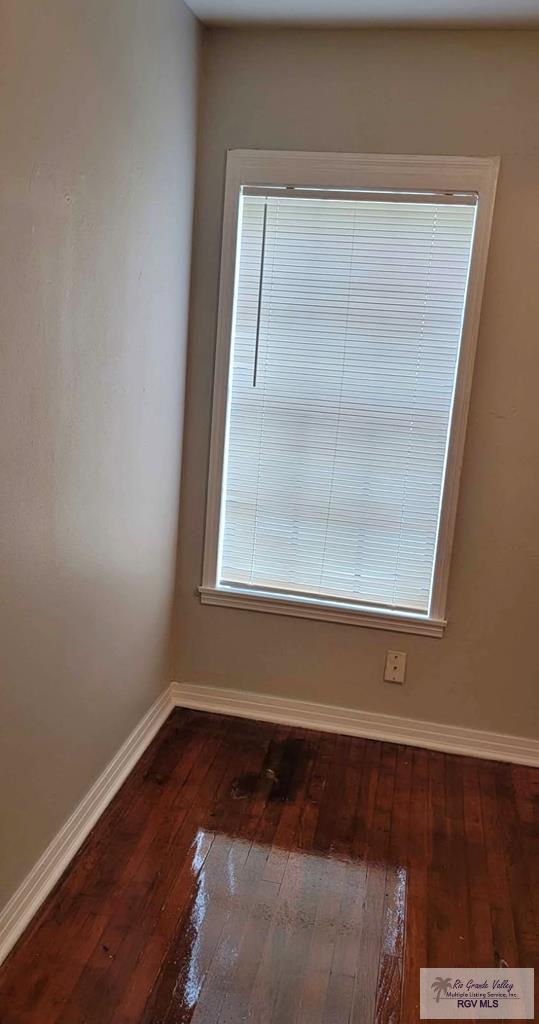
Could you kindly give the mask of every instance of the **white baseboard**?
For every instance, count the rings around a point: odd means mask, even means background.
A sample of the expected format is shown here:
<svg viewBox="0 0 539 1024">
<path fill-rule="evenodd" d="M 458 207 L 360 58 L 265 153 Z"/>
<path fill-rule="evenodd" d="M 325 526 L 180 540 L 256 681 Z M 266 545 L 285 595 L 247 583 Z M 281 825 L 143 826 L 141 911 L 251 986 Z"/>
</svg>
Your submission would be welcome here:
<svg viewBox="0 0 539 1024">
<path fill-rule="evenodd" d="M 37 863 L 0 913 L 0 964 L 4 960 L 64 871 L 103 812 L 174 707 L 171 690 L 169 686 L 155 702 L 127 739 L 49 845 Z"/>
<path fill-rule="evenodd" d="M 283 724 L 351 735 L 470 756 L 539 767 L 539 740 L 417 720 L 237 690 L 200 685 L 173 683 L 171 688 L 174 705 Z"/>
</svg>

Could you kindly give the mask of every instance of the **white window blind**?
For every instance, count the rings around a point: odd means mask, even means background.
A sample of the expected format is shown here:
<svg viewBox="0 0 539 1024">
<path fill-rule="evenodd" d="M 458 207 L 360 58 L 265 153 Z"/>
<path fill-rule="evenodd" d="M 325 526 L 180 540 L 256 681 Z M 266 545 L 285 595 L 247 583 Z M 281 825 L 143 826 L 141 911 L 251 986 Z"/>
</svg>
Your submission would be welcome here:
<svg viewBox="0 0 539 1024">
<path fill-rule="evenodd" d="M 453 397 L 474 228 L 475 200 L 470 196 L 400 195 L 372 196 L 250 189 L 241 196 L 217 584 L 359 604 L 428 614 Z"/>
</svg>

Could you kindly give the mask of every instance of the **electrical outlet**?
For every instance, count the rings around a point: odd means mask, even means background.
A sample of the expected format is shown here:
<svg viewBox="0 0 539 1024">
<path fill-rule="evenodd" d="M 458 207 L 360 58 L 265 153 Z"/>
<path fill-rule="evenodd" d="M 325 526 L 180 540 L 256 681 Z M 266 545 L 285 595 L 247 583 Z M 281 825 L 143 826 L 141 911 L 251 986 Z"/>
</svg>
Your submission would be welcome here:
<svg viewBox="0 0 539 1024">
<path fill-rule="evenodd" d="M 393 651 L 389 650 L 386 655 L 386 660 L 384 674 L 384 681 L 401 684 L 405 682 L 407 654 L 404 652 Z"/>
</svg>

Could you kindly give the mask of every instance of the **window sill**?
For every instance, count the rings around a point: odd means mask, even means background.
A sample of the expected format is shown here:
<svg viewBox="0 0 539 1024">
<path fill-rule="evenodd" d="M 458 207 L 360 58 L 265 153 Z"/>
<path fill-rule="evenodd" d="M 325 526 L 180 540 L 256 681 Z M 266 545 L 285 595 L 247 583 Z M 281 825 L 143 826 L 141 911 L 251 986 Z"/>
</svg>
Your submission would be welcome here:
<svg viewBox="0 0 539 1024">
<path fill-rule="evenodd" d="M 423 615 L 399 611 L 393 612 L 386 610 L 376 611 L 357 605 L 301 597 L 299 598 L 269 594 L 261 591 L 234 589 L 230 587 L 199 587 L 201 603 L 288 616 L 314 619 L 386 630 L 396 632 L 426 635 L 439 638 L 443 637 L 446 624 L 445 620 L 429 618 Z"/>
</svg>

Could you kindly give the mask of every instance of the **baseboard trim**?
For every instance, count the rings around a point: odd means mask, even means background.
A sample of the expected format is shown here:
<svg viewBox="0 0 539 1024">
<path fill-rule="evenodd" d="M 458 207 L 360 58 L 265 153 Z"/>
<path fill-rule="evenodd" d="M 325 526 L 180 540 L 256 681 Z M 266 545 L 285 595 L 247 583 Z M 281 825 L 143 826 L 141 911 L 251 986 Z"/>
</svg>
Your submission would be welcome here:
<svg viewBox="0 0 539 1024">
<path fill-rule="evenodd" d="M 172 683 L 171 692 L 174 705 L 231 715 L 403 744 L 457 754 L 539 767 L 539 741 L 527 738 L 435 723 L 304 701 L 230 689 L 182 683 Z"/>
<path fill-rule="evenodd" d="M 46 849 L 37 863 L 0 913 L 0 964 L 4 960 L 64 871 L 101 815 L 174 707 L 171 689 L 169 686 L 154 703 L 124 743 Z"/>
</svg>

